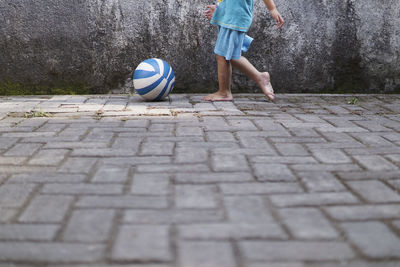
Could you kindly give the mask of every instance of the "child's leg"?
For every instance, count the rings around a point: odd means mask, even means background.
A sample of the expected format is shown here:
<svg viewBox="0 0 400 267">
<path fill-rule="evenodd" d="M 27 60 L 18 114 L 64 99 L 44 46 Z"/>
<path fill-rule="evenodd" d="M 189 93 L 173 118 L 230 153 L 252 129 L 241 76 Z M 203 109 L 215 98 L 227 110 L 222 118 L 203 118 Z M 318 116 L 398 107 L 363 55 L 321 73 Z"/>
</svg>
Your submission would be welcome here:
<svg viewBox="0 0 400 267">
<path fill-rule="evenodd" d="M 243 73 L 258 84 L 262 91 L 270 100 L 274 100 L 274 92 L 272 86 L 270 82 L 270 76 L 268 72 L 259 72 L 245 57 L 241 56 L 240 59 L 234 60 L 233 58 L 231 61 L 233 66 Z"/>
<path fill-rule="evenodd" d="M 216 55 L 217 60 L 218 72 L 218 78 L 219 88 L 217 92 L 204 97 L 203 96 L 203 100 L 210 101 L 232 101 L 231 85 L 232 67 L 231 62 L 226 60 L 225 57 L 220 56 Z"/>
</svg>

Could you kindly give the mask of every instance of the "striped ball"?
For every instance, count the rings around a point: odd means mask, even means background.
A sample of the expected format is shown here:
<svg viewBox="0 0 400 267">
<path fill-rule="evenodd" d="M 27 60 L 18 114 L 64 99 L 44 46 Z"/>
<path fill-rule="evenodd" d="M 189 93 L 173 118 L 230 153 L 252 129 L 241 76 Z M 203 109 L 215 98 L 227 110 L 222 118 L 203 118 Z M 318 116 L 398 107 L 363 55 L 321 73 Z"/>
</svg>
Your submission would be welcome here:
<svg viewBox="0 0 400 267">
<path fill-rule="evenodd" d="M 151 101 L 158 101 L 164 99 L 172 90 L 174 86 L 175 80 L 175 76 L 173 71 L 170 65 L 166 62 L 160 59 L 155 58 L 151 58 L 141 62 L 135 70 L 133 78 L 133 81 L 136 92 L 140 95 L 146 100 Z"/>
</svg>

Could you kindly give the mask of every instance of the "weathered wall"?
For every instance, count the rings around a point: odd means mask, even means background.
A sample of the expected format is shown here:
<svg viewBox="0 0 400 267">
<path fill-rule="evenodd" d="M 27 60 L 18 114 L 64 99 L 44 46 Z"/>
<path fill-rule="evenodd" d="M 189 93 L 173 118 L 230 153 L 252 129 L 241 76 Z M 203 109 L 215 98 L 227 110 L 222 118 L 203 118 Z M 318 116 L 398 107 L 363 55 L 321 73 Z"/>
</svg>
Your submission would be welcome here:
<svg viewBox="0 0 400 267">
<path fill-rule="evenodd" d="M 203 16 L 204 6 L 213 1 L 190 0 L 0 0 L 0 80 L 27 85 L 65 86 L 74 85 L 85 85 L 97 92 L 107 92 L 112 89 L 126 88 L 130 86 L 129 80 L 135 67 L 144 59 L 152 57 L 163 58 L 172 65 L 177 78 L 175 91 L 204 92 L 216 89 L 216 62 L 212 51 L 216 36 L 216 30 Z M 400 91 L 400 1 L 396 0 L 274 0 L 287 23 L 278 31 L 261 0 L 255 0 L 256 4 L 253 24 L 248 34 L 256 39 L 246 56 L 258 69 L 270 71 L 276 92 L 326 92 L 330 91 L 345 92 L 389 92 Z M 238 92 L 256 92 L 254 84 L 241 74 L 234 72 L 233 91 Z"/>
</svg>

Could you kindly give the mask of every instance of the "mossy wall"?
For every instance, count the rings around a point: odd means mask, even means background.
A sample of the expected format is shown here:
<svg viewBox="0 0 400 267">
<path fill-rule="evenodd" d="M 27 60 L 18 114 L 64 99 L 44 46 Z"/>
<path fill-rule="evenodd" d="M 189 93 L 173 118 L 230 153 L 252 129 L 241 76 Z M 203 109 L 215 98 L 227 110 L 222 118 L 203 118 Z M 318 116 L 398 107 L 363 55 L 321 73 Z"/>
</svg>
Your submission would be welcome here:
<svg viewBox="0 0 400 267">
<path fill-rule="evenodd" d="M 194 0 L 39 0 L 35 1 L 17 0 L 1 0 L 0 8 L 0 94 L 43 94 L 127 92 L 132 89 L 131 77 L 135 68 L 142 60 L 153 57 L 162 58 L 170 63 L 176 75 L 175 92 L 209 92 L 217 88 L 217 70 L 213 48 L 218 30 L 203 17 L 204 6 L 213 2 Z M 262 1 L 256 0 L 253 23 L 248 34 L 255 39 L 246 56 L 259 70 L 270 71 L 276 92 L 340 92 L 383 93 L 400 92 L 400 0 L 377 1 L 373 0 L 274 0 L 287 23 L 278 31 Z M 234 92 L 259 92 L 254 83 L 238 72 L 234 71 L 232 88 Z"/>
</svg>

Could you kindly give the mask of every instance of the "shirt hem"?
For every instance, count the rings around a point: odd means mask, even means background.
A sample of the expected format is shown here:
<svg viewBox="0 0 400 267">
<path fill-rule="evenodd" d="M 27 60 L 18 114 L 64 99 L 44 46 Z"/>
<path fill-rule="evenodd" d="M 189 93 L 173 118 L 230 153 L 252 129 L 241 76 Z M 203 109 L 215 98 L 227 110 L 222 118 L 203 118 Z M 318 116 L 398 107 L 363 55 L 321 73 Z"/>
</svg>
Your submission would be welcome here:
<svg viewBox="0 0 400 267">
<path fill-rule="evenodd" d="M 211 20 L 211 24 L 217 25 L 234 30 L 240 31 L 243 32 L 247 32 L 249 28 L 250 27 L 242 27 L 230 24 L 225 23 L 217 20 Z"/>
</svg>

